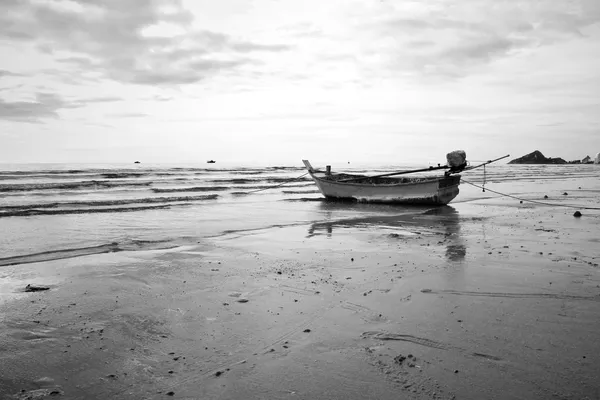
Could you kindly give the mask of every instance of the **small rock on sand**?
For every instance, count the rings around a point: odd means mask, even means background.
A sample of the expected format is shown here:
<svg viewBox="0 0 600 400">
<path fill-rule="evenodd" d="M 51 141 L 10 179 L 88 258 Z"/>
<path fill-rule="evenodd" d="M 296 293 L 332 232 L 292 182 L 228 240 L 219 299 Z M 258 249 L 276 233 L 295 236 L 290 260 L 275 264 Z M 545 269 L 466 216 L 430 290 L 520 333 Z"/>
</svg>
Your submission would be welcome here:
<svg viewBox="0 0 600 400">
<path fill-rule="evenodd" d="M 577 218 L 582 216 L 581 212 L 580 211 L 576 211 L 573 215 L 574 217 L 578 217 Z"/>
</svg>

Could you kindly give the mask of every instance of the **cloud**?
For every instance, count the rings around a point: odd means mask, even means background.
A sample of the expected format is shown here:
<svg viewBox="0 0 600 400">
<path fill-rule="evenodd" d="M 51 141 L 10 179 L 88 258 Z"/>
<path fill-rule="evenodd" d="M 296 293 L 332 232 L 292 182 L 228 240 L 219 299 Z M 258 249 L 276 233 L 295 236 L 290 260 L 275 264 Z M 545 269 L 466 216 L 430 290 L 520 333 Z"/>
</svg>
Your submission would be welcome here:
<svg viewBox="0 0 600 400">
<path fill-rule="evenodd" d="M 405 73 L 457 78 L 467 76 L 498 60 L 559 42 L 580 38 L 586 29 L 600 22 L 600 3 L 596 0 L 575 0 L 571 2 L 539 2 L 535 0 L 526 0 L 510 2 L 500 2 L 480 0 L 434 0 L 423 4 L 411 3 L 382 3 L 353 11 L 355 24 L 352 33 L 354 42 L 359 44 L 359 50 L 350 52 L 349 48 L 340 46 L 322 55 L 322 60 L 343 60 L 343 55 L 353 56 L 363 72 L 382 73 L 382 67 L 387 71 L 394 71 L 399 74 Z"/>
<path fill-rule="evenodd" d="M 166 102 L 173 101 L 173 97 L 162 95 L 156 95 L 140 99 L 142 100 L 154 102 L 156 101 L 161 102 Z"/>
<path fill-rule="evenodd" d="M 235 70 L 243 66 L 252 65 L 255 60 L 246 54 L 257 52 L 278 52 L 288 50 L 288 46 L 281 44 L 265 44 L 242 40 L 225 34 L 205 30 L 197 31 L 192 28 L 193 15 L 183 7 L 180 0 L 130 0 L 126 1 L 108 0 L 99 1 L 85 0 L 74 0 L 67 2 L 49 1 L 43 2 L 14 0 L 2 5 L 7 11 L 0 14 L 0 37 L 31 43 L 52 53 L 69 52 L 70 56 L 59 58 L 58 62 L 78 68 L 80 73 L 94 72 L 119 82 L 146 85 L 169 85 L 194 83 L 226 70 Z"/>
<path fill-rule="evenodd" d="M 24 76 L 23 74 L 13 72 L 6 70 L 0 69 L 0 78 L 4 77 L 11 76 L 17 77 Z"/>
<path fill-rule="evenodd" d="M 290 46 L 286 45 L 276 44 L 272 45 L 255 43 L 249 42 L 234 42 L 230 45 L 233 50 L 241 52 L 267 51 L 271 52 L 275 52 L 289 50 Z"/>
<path fill-rule="evenodd" d="M 68 102 L 56 95 L 47 93 L 37 93 L 35 97 L 35 101 L 7 101 L 0 98 L 0 119 L 19 122 L 36 123 L 40 123 L 42 119 L 55 118 L 59 118 L 59 110 L 64 109 L 81 107 L 79 104 Z"/>
<path fill-rule="evenodd" d="M 101 103 L 112 102 L 123 101 L 124 99 L 120 97 L 112 96 L 104 96 L 102 97 L 95 97 L 79 99 L 80 104 L 81 103 Z"/>
<path fill-rule="evenodd" d="M 512 49 L 518 47 L 515 42 L 503 37 L 495 36 L 490 36 L 479 39 L 466 40 L 454 46 L 448 48 L 436 54 L 446 62 L 459 66 L 467 66 L 473 62 L 485 62 L 490 60 L 496 56 L 501 56 L 506 54 Z"/>
<path fill-rule="evenodd" d="M 149 115 L 145 113 L 133 112 L 124 112 L 122 113 L 113 113 L 105 115 L 108 117 L 117 118 L 141 118 L 146 117 Z"/>
</svg>

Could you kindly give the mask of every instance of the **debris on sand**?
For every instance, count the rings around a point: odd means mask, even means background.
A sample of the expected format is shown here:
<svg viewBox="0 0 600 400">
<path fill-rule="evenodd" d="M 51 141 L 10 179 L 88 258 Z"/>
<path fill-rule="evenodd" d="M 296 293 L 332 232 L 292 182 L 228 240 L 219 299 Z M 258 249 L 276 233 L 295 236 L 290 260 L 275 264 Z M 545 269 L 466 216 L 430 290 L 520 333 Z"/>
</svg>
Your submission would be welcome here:
<svg viewBox="0 0 600 400">
<path fill-rule="evenodd" d="M 49 397 L 56 397 L 64 394 L 63 390 L 59 387 L 55 387 L 53 388 L 47 388 L 28 391 L 23 389 L 21 392 L 14 395 L 14 398 L 18 400 L 40 400 L 45 399 Z"/>
<path fill-rule="evenodd" d="M 25 289 L 25 292 L 30 292 L 45 291 L 50 289 L 50 287 L 43 286 L 39 286 L 28 284 Z"/>
<path fill-rule="evenodd" d="M 307 333 L 311 332 L 311 329 L 307 329 L 309 328 L 306 329 L 302 332 Z"/>
<path fill-rule="evenodd" d="M 581 212 L 580 211 L 576 211 L 573 215 L 573 216 L 578 218 L 582 216 Z"/>
<path fill-rule="evenodd" d="M 394 358 L 394 362 L 397 364 L 402 365 L 403 363 L 403 362 L 408 358 L 400 354 Z"/>
</svg>

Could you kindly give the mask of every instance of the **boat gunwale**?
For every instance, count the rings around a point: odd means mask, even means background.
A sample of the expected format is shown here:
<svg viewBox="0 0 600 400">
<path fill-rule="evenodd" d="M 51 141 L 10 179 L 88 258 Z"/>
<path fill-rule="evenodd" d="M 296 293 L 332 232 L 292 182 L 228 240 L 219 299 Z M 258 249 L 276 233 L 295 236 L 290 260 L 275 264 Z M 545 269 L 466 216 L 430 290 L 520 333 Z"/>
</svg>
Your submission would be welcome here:
<svg viewBox="0 0 600 400">
<path fill-rule="evenodd" d="M 312 172 L 310 172 L 311 177 L 316 180 L 322 182 L 326 184 L 334 184 L 346 186 L 373 187 L 402 187 L 407 186 L 428 184 L 432 183 L 439 182 L 445 179 L 449 179 L 451 177 L 443 176 L 435 176 L 425 177 L 426 181 L 412 182 L 406 182 L 394 184 L 374 184 L 360 183 L 342 182 L 330 180 L 325 179 L 317 176 Z M 459 181 L 456 186 L 460 185 L 460 175 L 453 175 L 459 177 Z M 368 176 L 365 176 L 365 180 L 369 178 Z M 455 186 L 451 185 L 447 187 Z"/>
</svg>

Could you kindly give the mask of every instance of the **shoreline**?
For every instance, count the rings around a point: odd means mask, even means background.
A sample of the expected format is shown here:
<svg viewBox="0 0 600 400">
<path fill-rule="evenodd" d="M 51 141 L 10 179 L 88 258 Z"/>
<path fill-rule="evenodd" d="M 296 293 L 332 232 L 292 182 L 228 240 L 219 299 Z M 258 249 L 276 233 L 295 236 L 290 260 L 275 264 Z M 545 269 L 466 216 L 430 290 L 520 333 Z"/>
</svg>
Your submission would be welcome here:
<svg viewBox="0 0 600 400">
<path fill-rule="evenodd" d="M 16 399 L 56 391 L 57 398 L 149 398 L 227 399 L 232 398 L 377 398 L 440 399 L 595 398 L 600 392 L 594 371 L 600 370 L 600 307 L 600 255 L 595 247 L 596 218 L 573 219 L 571 212 L 557 208 L 507 207 L 498 200 L 453 204 L 427 213 L 361 217 L 233 232 L 172 249 L 123 251 L 0 268 L 4 281 L 2 293 L 31 284 L 49 285 L 49 291 L 34 293 L 12 293 L 17 297 L 0 303 L 3 366 L 0 370 L 0 394 Z"/>
</svg>

